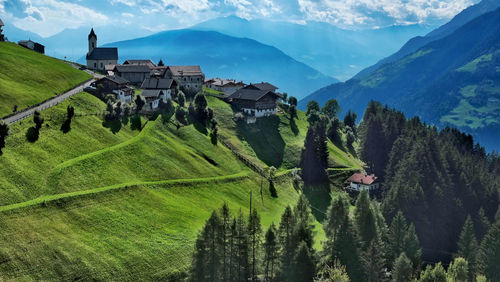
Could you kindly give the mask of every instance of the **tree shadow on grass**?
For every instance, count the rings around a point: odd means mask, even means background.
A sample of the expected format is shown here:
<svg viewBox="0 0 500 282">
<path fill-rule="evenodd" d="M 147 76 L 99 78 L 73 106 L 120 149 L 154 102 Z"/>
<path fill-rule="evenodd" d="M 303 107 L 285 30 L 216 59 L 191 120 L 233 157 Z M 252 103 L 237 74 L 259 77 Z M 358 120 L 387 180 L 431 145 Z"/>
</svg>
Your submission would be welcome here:
<svg viewBox="0 0 500 282">
<path fill-rule="evenodd" d="M 290 127 L 295 136 L 297 136 L 299 133 L 299 129 L 295 121 L 295 119 L 291 119 L 290 122 Z"/>
<path fill-rule="evenodd" d="M 280 118 L 277 116 L 271 116 L 269 117 L 259 118 L 255 124 L 247 124 L 243 121 L 238 122 L 237 127 L 237 136 L 246 141 L 252 148 L 259 159 L 269 166 L 273 166 L 277 168 L 281 166 L 283 162 L 285 145 L 286 145 L 279 131 Z"/>
<path fill-rule="evenodd" d="M 103 126 L 106 128 L 110 129 L 110 131 L 114 134 L 118 133 L 121 129 L 122 128 L 122 124 L 120 119 L 113 119 L 111 120 L 107 120 L 103 121 Z"/>
<path fill-rule="evenodd" d="M 193 125 L 195 129 L 204 135 L 208 135 L 208 131 L 205 125 L 204 125 L 199 121 L 195 118 L 190 115 L 188 115 L 188 122 Z"/>
<path fill-rule="evenodd" d="M 325 221 L 327 216 L 326 215 L 329 206 L 331 201 L 330 188 L 329 183 L 324 184 L 310 185 L 304 185 L 303 192 L 309 202 L 311 207 L 311 211 L 313 215 L 317 220 L 317 221 L 321 223 Z"/>
</svg>

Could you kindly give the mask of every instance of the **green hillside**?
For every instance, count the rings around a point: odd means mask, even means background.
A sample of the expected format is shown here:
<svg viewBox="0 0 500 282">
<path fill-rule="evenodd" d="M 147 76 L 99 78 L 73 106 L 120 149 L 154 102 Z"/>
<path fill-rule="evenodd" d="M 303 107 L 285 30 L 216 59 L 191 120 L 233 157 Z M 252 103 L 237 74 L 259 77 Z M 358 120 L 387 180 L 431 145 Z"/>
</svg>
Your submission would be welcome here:
<svg viewBox="0 0 500 282">
<path fill-rule="evenodd" d="M 215 114 L 220 126 L 220 134 L 224 139 L 235 147 L 237 151 L 261 166 L 263 168 L 270 166 L 274 166 L 280 170 L 292 169 L 298 167 L 300 163 L 300 156 L 307 131 L 308 125 L 304 112 L 298 110 L 298 118 L 292 124 L 287 113 L 281 113 L 276 116 L 258 119 L 256 124 L 237 123 L 234 119 L 234 113 L 230 105 L 214 97 L 207 97 L 210 107 L 214 109 Z M 331 167 L 360 168 L 361 164 L 355 157 L 335 146 L 333 143 L 329 142 L 328 145 L 330 156 L 329 162 Z"/>
<path fill-rule="evenodd" d="M 54 58 L 48 57 L 19 46 L 13 43 L 0 42 L 0 99 L 2 102 L 0 105 L 0 118 L 12 113 L 14 105 L 17 105 L 19 110 L 37 104 L 77 85 L 91 78 L 89 74 L 78 70 L 63 62 Z"/>
<path fill-rule="evenodd" d="M 263 187 L 263 200 L 260 195 L 261 178 L 237 160 L 231 151 L 220 144 L 213 146 L 209 137 L 191 125 L 178 129 L 161 117 L 147 123 L 142 131 L 132 130 L 130 122 L 122 125 L 119 131 L 114 133 L 95 114 L 104 110 L 105 104 L 89 94 L 83 93 L 74 96 L 57 106 L 42 112 L 47 122 L 41 129 L 40 138 L 35 144 L 25 141 L 25 131 L 33 124 L 29 119 L 13 125 L 0 161 L 0 241 L 10 244 L 0 244 L 0 275 L 3 279 L 39 280 L 78 279 L 118 280 L 164 279 L 186 271 L 189 267 L 196 234 L 213 209 L 219 208 L 226 201 L 235 213 L 240 209 L 248 213 L 249 193 L 253 190 L 255 206 L 261 214 L 264 227 L 278 221 L 285 206 L 294 204 L 299 195 L 288 178 L 281 178 L 276 182 L 279 198 L 271 198 L 266 180 Z M 70 104 L 77 109 L 70 133 L 64 134 L 60 131 L 66 108 Z M 316 222 L 318 235 L 317 248 L 324 235 L 321 226 Z"/>
</svg>

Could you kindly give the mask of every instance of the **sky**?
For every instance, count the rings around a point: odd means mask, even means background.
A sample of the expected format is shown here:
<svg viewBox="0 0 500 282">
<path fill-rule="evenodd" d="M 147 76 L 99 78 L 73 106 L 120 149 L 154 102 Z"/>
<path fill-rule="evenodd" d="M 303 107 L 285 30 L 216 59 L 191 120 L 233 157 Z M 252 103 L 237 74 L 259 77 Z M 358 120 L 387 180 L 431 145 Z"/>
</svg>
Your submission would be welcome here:
<svg viewBox="0 0 500 282">
<path fill-rule="evenodd" d="M 346 29 L 370 29 L 396 25 L 420 24 L 431 26 L 437 26 L 444 23 L 465 8 L 480 1 L 478 0 L 0 0 L 0 18 L 15 25 L 16 27 L 34 32 L 44 37 L 52 36 L 67 28 L 73 29 L 81 27 L 120 26 L 127 28 L 138 28 L 154 32 L 188 27 L 207 20 L 224 16 L 234 15 L 247 19 L 265 19 L 303 23 L 310 21 L 325 22 Z"/>
</svg>

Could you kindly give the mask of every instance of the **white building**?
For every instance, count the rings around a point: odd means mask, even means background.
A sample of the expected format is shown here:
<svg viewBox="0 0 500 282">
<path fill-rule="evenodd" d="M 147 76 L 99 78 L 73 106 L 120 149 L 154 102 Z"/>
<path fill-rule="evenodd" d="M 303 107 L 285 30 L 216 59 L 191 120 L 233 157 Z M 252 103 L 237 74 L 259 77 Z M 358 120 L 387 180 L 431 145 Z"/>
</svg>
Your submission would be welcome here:
<svg viewBox="0 0 500 282">
<path fill-rule="evenodd" d="M 114 65 L 118 64 L 118 48 L 97 48 L 97 37 L 92 27 L 92 29 L 88 37 L 88 52 L 86 56 L 87 64 L 87 68 L 95 70 L 105 71 L 105 65 Z"/>
<path fill-rule="evenodd" d="M 369 175 L 361 173 L 355 173 L 347 180 L 351 183 L 350 184 L 349 188 L 352 190 L 359 191 L 366 190 L 370 191 L 372 190 L 376 190 L 380 188 L 380 183 L 376 182 L 378 178 L 374 175 Z"/>
</svg>

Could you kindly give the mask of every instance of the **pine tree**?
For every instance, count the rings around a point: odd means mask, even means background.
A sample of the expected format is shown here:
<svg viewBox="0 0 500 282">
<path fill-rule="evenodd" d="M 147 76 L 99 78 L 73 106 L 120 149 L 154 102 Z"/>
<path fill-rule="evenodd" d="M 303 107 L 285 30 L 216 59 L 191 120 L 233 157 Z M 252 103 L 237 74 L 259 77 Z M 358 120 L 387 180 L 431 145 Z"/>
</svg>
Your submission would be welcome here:
<svg viewBox="0 0 500 282">
<path fill-rule="evenodd" d="M 252 281 L 254 281 L 257 276 L 258 254 L 261 242 L 261 236 L 262 230 L 260 221 L 260 217 L 257 212 L 254 208 L 249 218 L 248 227 L 248 234 L 250 241 L 251 261 L 252 265 L 251 274 Z"/>
<path fill-rule="evenodd" d="M 320 108 L 319 103 L 314 100 L 312 100 L 308 102 L 306 109 L 306 115 L 308 116 L 313 113 L 318 113 L 320 112 Z"/>
<path fill-rule="evenodd" d="M 136 113 L 137 115 L 141 111 L 144 106 L 146 102 L 145 100 L 141 95 L 137 95 L 135 101 L 136 109 Z"/>
<path fill-rule="evenodd" d="M 367 249 L 363 254 L 362 259 L 365 272 L 366 282 L 379 282 L 386 281 L 386 277 L 385 273 L 384 268 L 385 263 L 383 257 L 381 256 L 382 252 L 382 244 L 379 240 L 375 239 L 376 240 L 372 240 Z"/>
<path fill-rule="evenodd" d="M 237 221 L 237 252 L 236 271 L 237 269 L 236 276 L 238 281 L 246 281 L 250 275 L 249 258 L 249 246 L 248 231 L 244 217 L 242 211 L 240 210 Z"/>
<path fill-rule="evenodd" d="M 406 234 L 407 230 L 407 226 L 405 218 L 402 212 L 398 211 L 391 224 L 389 234 L 389 243 L 390 251 L 389 249 L 391 264 L 395 261 L 404 250 L 404 238 Z"/>
<path fill-rule="evenodd" d="M 490 228 L 484 237 L 481 245 L 477 263 L 480 273 L 484 274 L 488 280 L 493 281 L 497 281 L 500 276 L 500 219 L 498 219 Z"/>
<path fill-rule="evenodd" d="M 293 231 L 295 224 L 295 220 L 291 207 L 287 206 L 281 217 L 278 233 L 281 252 L 280 266 L 279 275 L 281 280 L 286 281 L 288 278 L 288 276 L 291 272 L 291 261 L 293 257 L 294 251 L 294 247 L 292 244 Z"/>
<path fill-rule="evenodd" d="M 206 244 L 208 249 L 208 281 L 216 281 L 220 280 L 221 276 L 221 267 L 220 263 L 221 255 L 220 247 L 222 242 L 221 241 L 221 236 L 220 231 L 221 221 L 219 215 L 214 211 L 209 219 L 206 224 L 207 240 Z"/>
<path fill-rule="evenodd" d="M 401 254 L 396 260 L 394 264 L 394 266 L 392 274 L 392 281 L 397 282 L 406 282 L 410 281 L 412 272 L 412 264 L 409 258 L 407 257 L 405 253 L 401 253 Z"/>
<path fill-rule="evenodd" d="M 306 282 L 310 281 L 314 281 L 314 278 L 316 274 L 315 266 L 315 262 L 312 254 L 310 253 L 309 248 L 305 242 L 301 242 L 298 246 L 297 250 L 292 262 L 292 275 L 289 281 Z"/>
<path fill-rule="evenodd" d="M 35 124 L 35 128 L 38 132 L 41 128 L 43 123 L 44 123 L 44 119 L 39 111 L 35 111 L 34 113 L 33 120 Z"/>
<path fill-rule="evenodd" d="M 478 248 L 478 244 L 475 236 L 473 223 L 471 218 L 472 217 L 468 216 L 465 222 L 461 233 L 459 238 L 458 245 L 458 251 L 457 256 L 464 258 L 468 262 L 469 266 L 470 273 L 469 275 L 471 279 L 475 276 L 476 269 L 475 271 L 476 260 Z"/>
<path fill-rule="evenodd" d="M 422 251 L 420 245 L 419 240 L 417 236 L 415 228 L 413 224 L 410 224 L 405 235 L 403 240 L 404 242 L 404 251 L 405 253 L 411 261 L 415 272 L 419 272 L 421 264 L 421 259 Z"/>
<path fill-rule="evenodd" d="M 234 216 L 230 227 L 229 246 L 229 252 L 228 273 L 228 281 L 235 281 L 236 279 L 237 270 L 235 270 L 235 266 L 238 259 L 237 242 L 238 238 L 237 221 L 235 217 Z"/>
<path fill-rule="evenodd" d="M 377 231 L 376 220 L 371 204 L 368 191 L 364 190 L 359 193 L 356 203 L 356 208 L 354 214 L 354 222 L 360 238 L 364 251 L 367 248 L 371 241 L 377 238 Z"/>
<path fill-rule="evenodd" d="M 9 125 L 2 120 L 0 120 L 0 157 L 3 153 L 2 150 L 5 146 L 5 140 L 9 134 Z"/>
<path fill-rule="evenodd" d="M 432 276 L 434 280 L 432 281 L 437 282 L 445 282 L 447 281 L 446 272 L 444 268 L 441 263 L 440 261 L 439 263 L 435 265 L 432 271 Z"/>
<path fill-rule="evenodd" d="M 228 269 L 227 261 L 229 256 L 228 254 L 229 249 L 228 247 L 229 239 L 231 235 L 230 231 L 231 217 L 230 212 L 227 203 L 224 203 L 220 210 L 221 220 L 220 231 L 222 243 L 222 275 L 223 281 L 227 281 Z"/>
<path fill-rule="evenodd" d="M 447 274 L 448 280 L 455 282 L 465 282 L 472 281 L 469 277 L 469 268 L 468 263 L 464 258 L 460 257 L 456 258 L 455 258 L 453 262 L 449 266 Z"/>
<path fill-rule="evenodd" d="M 477 219 L 473 222 L 477 223 L 475 225 L 475 229 L 477 237 L 478 242 L 482 240 L 484 236 L 490 228 L 491 224 L 487 217 L 483 208 L 480 208 L 477 215 Z"/>
<path fill-rule="evenodd" d="M 278 257 L 278 244 L 277 231 L 273 222 L 268 229 L 265 235 L 265 244 L 264 242 L 265 257 L 264 262 L 265 276 L 267 280 L 273 280 L 275 276 L 275 271 L 276 260 Z"/>
<path fill-rule="evenodd" d="M 321 110 L 323 114 L 324 114 L 330 119 L 334 119 L 340 111 L 340 107 L 337 101 L 338 100 L 332 99 L 326 102 L 324 106 Z"/>
<path fill-rule="evenodd" d="M 207 248 L 206 244 L 207 240 L 206 235 L 207 237 L 206 227 L 205 226 L 201 232 L 198 235 L 197 239 L 195 243 L 195 248 L 193 256 L 193 260 L 191 270 L 190 281 L 205 281 L 207 273 L 206 264 L 207 255 L 206 248 Z"/>
</svg>

